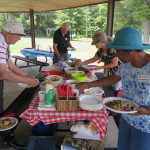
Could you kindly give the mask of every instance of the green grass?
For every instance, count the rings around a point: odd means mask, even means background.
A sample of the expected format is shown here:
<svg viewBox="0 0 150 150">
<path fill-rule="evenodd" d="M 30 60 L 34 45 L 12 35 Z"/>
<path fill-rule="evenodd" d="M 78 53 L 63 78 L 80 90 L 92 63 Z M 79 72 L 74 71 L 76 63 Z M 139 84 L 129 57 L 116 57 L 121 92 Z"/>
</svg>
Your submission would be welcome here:
<svg viewBox="0 0 150 150">
<path fill-rule="evenodd" d="M 85 60 L 94 56 L 95 52 L 97 51 L 96 47 L 91 45 L 91 39 L 79 39 L 81 40 L 77 40 L 71 41 L 72 46 L 76 48 L 78 50 L 74 51 L 69 51 L 69 52 L 73 58 L 76 57 L 74 58 L 78 58 L 84 60 Z M 22 38 L 22 39 L 15 44 L 14 45 L 10 45 L 10 47 L 11 55 L 15 54 L 19 55 L 20 54 L 20 50 L 25 48 L 29 48 L 33 47 L 31 45 L 31 38 L 23 37 Z M 53 39 L 51 38 L 36 38 L 36 44 L 40 45 L 40 49 L 47 50 L 49 49 L 49 46 L 53 47 Z"/>
<path fill-rule="evenodd" d="M 70 56 L 74 58 L 80 58 L 78 59 L 84 60 L 88 59 L 94 56 L 95 52 L 97 51 L 96 47 L 91 45 L 91 40 L 93 39 L 78 39 L 71 41 L 72 45 L 73 46 L 78 50 L 74 51 L 70 51 L 68 52 L 72 55 Z M 20 50 L 25 48 L 29 48 L 33 47 L 31 45 L 31 38 L 29 37 L 21 37 L 23 38 L 14 45 L 11 45 L 10 48 L 11 54 L 15 54 L 19 55 L 20 54 Z M 49 49 L 49 46 L 53 47 L 53 39 L 51 38 L 36 38 L 35 40 L 36 44 L 40 45 L 40 49 L 47 50 Z M 145 52 L 150 53 L 150 50 L 145 50 Z"/>
</svg>

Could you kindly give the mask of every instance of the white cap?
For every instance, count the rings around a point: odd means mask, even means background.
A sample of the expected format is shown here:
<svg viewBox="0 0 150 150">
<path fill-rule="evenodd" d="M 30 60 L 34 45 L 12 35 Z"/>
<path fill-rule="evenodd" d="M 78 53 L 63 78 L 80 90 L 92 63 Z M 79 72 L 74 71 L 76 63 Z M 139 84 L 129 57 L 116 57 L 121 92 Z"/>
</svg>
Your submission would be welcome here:
<svg viewBox="0 0 150 150">
<path fill-rule="evenodd" d="M 2 25 L 4 26 L 1 26 L 2 29 L 9 33 L 16 34 L 18 34 L 26 36 L 25 32 L 24 34 L 24 29 L 22 24 L 21 23 L 16 21 L 17 20 L 11 19 L 7 19 L 9 20 L 6 20 L 4 24 Z"/>
</svg>

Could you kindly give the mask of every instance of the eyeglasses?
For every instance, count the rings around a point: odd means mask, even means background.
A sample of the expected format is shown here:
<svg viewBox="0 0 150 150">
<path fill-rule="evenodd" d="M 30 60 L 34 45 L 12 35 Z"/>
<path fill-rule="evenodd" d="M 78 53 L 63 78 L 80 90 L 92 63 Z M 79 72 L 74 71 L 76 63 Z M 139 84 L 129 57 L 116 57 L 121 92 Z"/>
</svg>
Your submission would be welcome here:
<svg viewBox="0 0 150 150">
<path fill-rule="evenodd" d="M 119 50 L 117 48 L 115 51 L 116 56 L 118 54 Z"/>
<path fill-rule="evenodd" d="M 93 43 L 95 44 L 95 45 L 101 41 L 97 41 Z"/>
</svg>

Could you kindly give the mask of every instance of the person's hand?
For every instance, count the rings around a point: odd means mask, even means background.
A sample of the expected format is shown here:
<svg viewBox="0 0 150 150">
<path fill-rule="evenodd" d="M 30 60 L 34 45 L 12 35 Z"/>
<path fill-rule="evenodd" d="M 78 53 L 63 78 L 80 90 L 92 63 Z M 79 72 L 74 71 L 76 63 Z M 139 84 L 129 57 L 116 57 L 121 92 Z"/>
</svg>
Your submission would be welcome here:
<svg viewBox="0 0 150 150">
<path fill-rule="evenodd" d="M 82 65 L 82 62 L 76 62 L 76 65 L 74 66 L 78 67 Z"/>
<path fill-rule="evenodd" d="M 148 109 L 147 109 L 143 107 L 137 107 L 133 109 L 138 112 L 131 114 L 135 116 L 142 115 L 148 115 L 149 113 Z"/>
<path fill-rule="evenodd" d="M 70 49 L 71 47 L 74 51 L 75 49 L 75 48 L 71 46 Z"/>
<path fill-rule="evenodd" d="M 38 85 L 39 84 L 39 80 L 35 79 L 37 78 L 27 77 L 26 80 L 28 82 L 26 82 L 28 86 L 34 87 Z"/>
<path fill-rule="evenodd" d="M 81 91 L 83 91 L 83 90 L 88 88 L 88 87 L 86 82 L 82 82 L 77 84 L 76 83 L 75 88 Z"/>
<path fill-rule="evenodd" d="M 103 67 L 101 66 L 95 66 L 95 70 L 103 69 Z"/>
<path fill-rule="evenodd" d="M 62 61 L 64 61 L 64 58 L 61 56 L 59 56 L 58 59 Z"/>
<path fill-rule="evenodd" d="M 29 77 L 35 79 L 35 77 L 31 74 L 29 74 L 25 77 Z"/>
</svg>

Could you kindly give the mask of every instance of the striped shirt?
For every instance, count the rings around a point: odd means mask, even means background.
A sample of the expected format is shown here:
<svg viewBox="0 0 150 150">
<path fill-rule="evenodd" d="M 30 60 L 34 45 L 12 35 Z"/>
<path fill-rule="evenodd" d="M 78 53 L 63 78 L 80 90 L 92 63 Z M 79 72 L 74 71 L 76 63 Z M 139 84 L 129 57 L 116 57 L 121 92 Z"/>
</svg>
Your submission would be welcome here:
<svg viewBox="0 0 150 150">
<path fill-rule="evenodd" d="M 10 55 L 9 54 L 8 48 L 8 44 L 6 43 L 2 34 L 0 32 L 0 64 L 7 64 L 8 59 L 9 60 L 12 60 Z M 8 68 L 8 65 L 7 66 Z"/>
<path fill-rule="evenodd" d="M 108 50 L 105 52 L 101 49 L 97 51 L 95 55 L 96 55 L 101 58 L 102 62 L 106 63 L 104 64 L 106 65 L 111 63 L 113 58 L 116 57 L 115 54 L 116 53 L 110 53 L 110 49 L 106 49 Z M 115 66 L 117 67 L 109 68 L 109 70 L 111 75 L 117 70 L 118 66 Z M 120 59 L 118 62 L 118 65 L 120 65 Z"/>
</svg>

